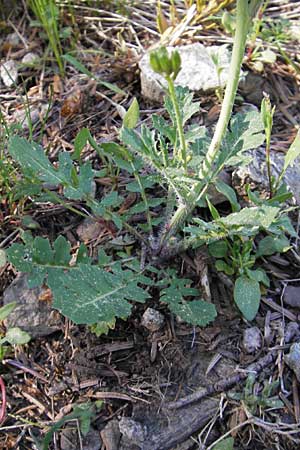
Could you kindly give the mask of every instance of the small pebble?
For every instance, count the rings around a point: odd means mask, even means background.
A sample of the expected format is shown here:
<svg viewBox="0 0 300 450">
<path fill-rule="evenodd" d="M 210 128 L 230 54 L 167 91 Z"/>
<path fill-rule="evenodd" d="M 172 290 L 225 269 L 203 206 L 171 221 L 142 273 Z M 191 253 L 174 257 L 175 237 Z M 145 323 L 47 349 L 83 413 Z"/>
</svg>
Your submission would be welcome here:
<svg viewBox="0 0 300 450">
<path fill-rule="evenodd" d="M 39 58 L 40 57 L 36 54 L 32 52 L 29 52 L 23 56 L 22 61 L 21 59 L 22 64 L 30 65 L 36 62 Z"/>
<path fill-rule="evenodd" d="M 142 317 L 142 325 L 150 331 L 153 332 L 157 331 L 163 326 L 164 320 L 164 316 L 159 312 L 152 308 L 147 308 Z"/>
<path fill-rule="evenodd" d="M 298 381 L 299 383 L 300 381 L 300 342 L 298 342 L 291 345 L 289 354 L 285 355 L 284 360 L 286 363 L 295 374 Z"/>
<path fill-rule="evenodd" d="M 254 353 L 261 348 L 262 344 L 262 337 L 260 331 L 258 327 L 252 327 L 244 330 L 243 337 L 243 347 L 246 353 L 250 354 Z"/>
<path fill-rule="evenodd" d="M 284 335 L 286 342 L 290 342 L 294 340 L 294 341 L 300 338 L 300 331 L 299 324 L 296 322 L 289 322 L 286 326 Z"/>
<path fill-rule="evenodd" d="M 9 33 L 6 37 L 5 42 L 11 46 L 12 47 L 17 47 L 20 43 L 21 41 L 19 36 L 18 33 L 14 32 L 13 33 Z"/>
<path fill-rule="evenodd" d="M 130 418 L 126 417 L 122 417 L 120 421 L 119 422 L 119 427 L 121 434 L 125 436 L 129 439 L 134 441 L 138 443 L 140 443 L 144 442 L 147 438 L 147 427 L 142 425 L 142 424 Z"/>
<path fill-rule="evenodd" d="M 285 304 L 295 308 L 300 308 L 300 286 L 296 286 L 288 285 L 285 290 L 284 293 L 283 300 Z"/>
</svg>

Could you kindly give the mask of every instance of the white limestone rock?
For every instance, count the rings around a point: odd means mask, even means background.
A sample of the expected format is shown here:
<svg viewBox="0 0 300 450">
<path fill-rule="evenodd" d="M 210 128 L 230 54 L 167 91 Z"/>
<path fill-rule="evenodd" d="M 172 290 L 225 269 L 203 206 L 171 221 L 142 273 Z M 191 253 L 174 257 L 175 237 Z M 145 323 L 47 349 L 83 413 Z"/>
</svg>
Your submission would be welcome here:
<svg viewBox="0 0 300 450">
<path fill-rule="evenodd" d="M 206 47 L 199 43 L 195 43 L 188 45 L 168 48 L 169 53 L 175 49 L 179 51 L 182 63 L 182 67 L 175 81 L 175 84 L 188 88 L 193 91 L 211 92 L 220 87 L 225 87 L 228 78 L 228 74 L 230 59 L 230 53 L 226 45 L 220 46 L 214 46 Z M 166 82 L 162 76 L 156 73 L 151 69 L 149 59 L 149 51 L 141 59 L 139 64 L 141 72 L 141 87 L 143 96 L 153 101 L 162 102 L 164 91 L 161 85 L 166 86 Z M 218 77 L 217 67 L 222 69 Z M 214 61 L 217 59 L 217 66 Z"/>
<path fill-rule="evenodd" d="M 0 76 L 4 85 L 7 87 L 11 87 L 12 86 L 17 82 L 18 76 L 18 68 L 16 62 L 13 60 L 8 60 L 0 66 Z"/>
</svg>

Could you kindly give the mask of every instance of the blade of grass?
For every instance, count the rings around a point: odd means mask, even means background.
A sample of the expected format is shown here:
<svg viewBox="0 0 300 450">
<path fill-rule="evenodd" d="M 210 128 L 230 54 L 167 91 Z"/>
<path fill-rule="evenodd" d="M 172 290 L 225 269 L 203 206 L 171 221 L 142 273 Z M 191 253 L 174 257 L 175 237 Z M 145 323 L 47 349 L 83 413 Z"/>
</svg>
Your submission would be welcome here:
<svg viewBox="0 0 300 450">
<path fill-rule="evenodd" d="M 127 93 L 115 85 L 108 82 L 106 82 L 102 80 L 98 77 L 92 74 L 84 65 L 71 55 L 69 54 L 65 54 L 61 57 L 66 61 L 73 66 L 82 73 L 95 80 L 101 85 L 109 89 L 118 94 L 127 95 Z"/>
</svg>

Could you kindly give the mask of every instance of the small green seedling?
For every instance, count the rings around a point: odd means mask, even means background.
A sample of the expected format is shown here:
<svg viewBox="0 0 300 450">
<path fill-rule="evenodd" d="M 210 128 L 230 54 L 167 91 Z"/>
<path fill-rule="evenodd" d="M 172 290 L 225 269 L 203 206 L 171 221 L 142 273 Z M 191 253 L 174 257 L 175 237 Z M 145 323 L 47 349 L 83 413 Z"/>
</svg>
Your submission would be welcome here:
<svg viewBox="0 0 300 450">
<path fill-rule="evenodd" d="M 262 257 L 285 252 L 290 249 L 290 241 L 286 234 L 296 235 L 288 220 L 286 224 L 279 218 L 273 221 L 266 229 L 270 234 L 260 239 L 257 246 L 255 240 L 258 233 L 255 228 L 248 228 L 248 233 L 242 232 L 235 234 L 233 229 L 233 234 L 221 240 L 216 240 L 208 245 L 209 253 L 216 259 L 215 266 L 217 270 L 235 278 L 234 293 L 234 300 L 239 309 L 247 320 L 253 320 L 258 312 L 261 296 L 262 286 L 269 287 L 270 283 L 269 279 L 264 269 L 257 266 L 257 260 Z M 221 216 L 216 217 L 221 222 Z M 227 230 L 223 227 L 223 233 Z"/>
<path fill-rule="evenodd" d="M 268 408 L 277 409 L 283 408 L 284 406 L 283 402 L 279 399 L 277 395 L 273 395 L 279 385 L 279 379 L 272 382 L 265 381 L 263 389 L 260 391 L 258 391 L 258 387 L 255 382 L 256 380 L 256 374 L 249 374 L 246 383 L 243 393 L 229 393 L 229 397 L 234 400 L 242 401 L 245 405 L 248 410 L 252 415 L 256 415 L 259 410 L 264 410 Z"/>
<path fill-rule="evenodd" d="M 36 437 L 35 440 L 41 450 L 48 450 L 53 438 L 54 434 L 59 431 L 62 427 L 71 421 L 77 421 L 79 425 L 79 429 L 83 436 L 87 435 L 90 429 L 92 420 L 95 418 L 97 412 L 102 408 L 103 402 L 99 400 L 93 403 L 82 403 L 74 406 L 72 412 L 61 419 L 51 426 L 49 430 L 46 434 L 42 442 L 38 443 Z"/>
</svg>

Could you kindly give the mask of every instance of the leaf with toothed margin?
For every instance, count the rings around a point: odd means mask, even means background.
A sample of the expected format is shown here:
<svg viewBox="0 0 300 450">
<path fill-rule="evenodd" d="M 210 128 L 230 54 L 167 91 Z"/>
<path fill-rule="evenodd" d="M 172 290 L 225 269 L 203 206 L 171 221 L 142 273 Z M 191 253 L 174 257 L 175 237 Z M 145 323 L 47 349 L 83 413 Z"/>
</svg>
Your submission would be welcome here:
<svg viewBox="0 0 300 450">
<path fill-rule="evenodd" d="M 78 172 L 69 153 L 63 152 L 59 154 L 59 162 L 58 167 L 54 167 L 49 160 L 44 151 L 37 143 L 30 143 L 26 140 L 17 136 L 14 136 L 10 139 L 8 148 L 11 156 L 19 165 L 24 174 L 28 177 L 33 176 L 35 180 L 39 180 L 41 183 L 45 183 L 56 186 L 63 186 L 63 191 L 66 198 L 73 200 L 80 200 L 91 194 L 93 189 L 93 179 L 97 173 L 93 170 L 90 162 L 85 163 L 79 167 Z"/>
<path fill-rule="evenodd" d="M 177 278 L 176 274 L 172 269 L 166 272 L 171 276 L 160 281 L 160 284 L 167 284 L 168 286 L 160 292 L 160 301 L 167 303 L 170 310 L 184 321 L 193 325 L 205 326 L 216 318 L 217 313 L 214 305 L 201 299 L 188 300 L 187 297 L 199 297 L 201 292 L 197 289 L 188 286 L 193 282 L 188 279 L 183 279 Z"/>
<path fill-rule="evenodd" d="M 53 307 L 59 310 L 63 315 L 80 324 L 93 324 L 97 322 L 112 322 L 116 317 L 125 318 L 130 314 L 132 306 L 131 302 L 144 302 L 149 296 L 148 292 L 139 285 L 149 285 L 151 281 L 141 273 L 134 268 L 123 269 L 121 263 L 112 263 L 110 271 L 96 265 L 91 265 L 85 254 L 83 246 L 81 248 L 76 263 L 71 266 L 70 243 L 61 235 L 51 247 L 48 239 L 37 237 L 33 239 L 27 232 L 24 237 L 24 244 L 13 244 L 7 251 L 9 261 L 19 270 L 28 274 L 28 282 L 29 288 L 46 284 L 51 289 L 53 296 Z"/>
<path fill-rule="evenodd" d="M 262 145 L 265 139 L 263 131 L 264 129 L 260 113 L 255 111 L 250 111 L 245 114 L 239 113 L 233 117 L 230 123 L 230 130 L 228 130 L 222 142 L 221 149 L 217 159 L 214 163 L 217 168 L 222 168 L 225 164 L 229 166 L 234 166 L 241 163 L 246 157 L 242 154 L 247 150 L 254 149 Z"/>
<path fill-rule="evenodd" d="M 145 282 L 145 277 L 128 269 L 124 270 L 119 266 L 113 265 L 111 271 L 109 272 L 97 266 L 79 264 L 76 271 L 72 270 L 50 274 L 48 278 L 48 284 L 52 291 L 54 299 L 53 306 L 57 309 L 64 315 L 78 324 L 93 324 L 97 322 L 109 322 L 113 321 L 115 317 L 125 318 L 130 315 L 132 306 L 130 302 L 144 302 L 149 296 L 146 290 L 137 284 Z"/>
</svg>

